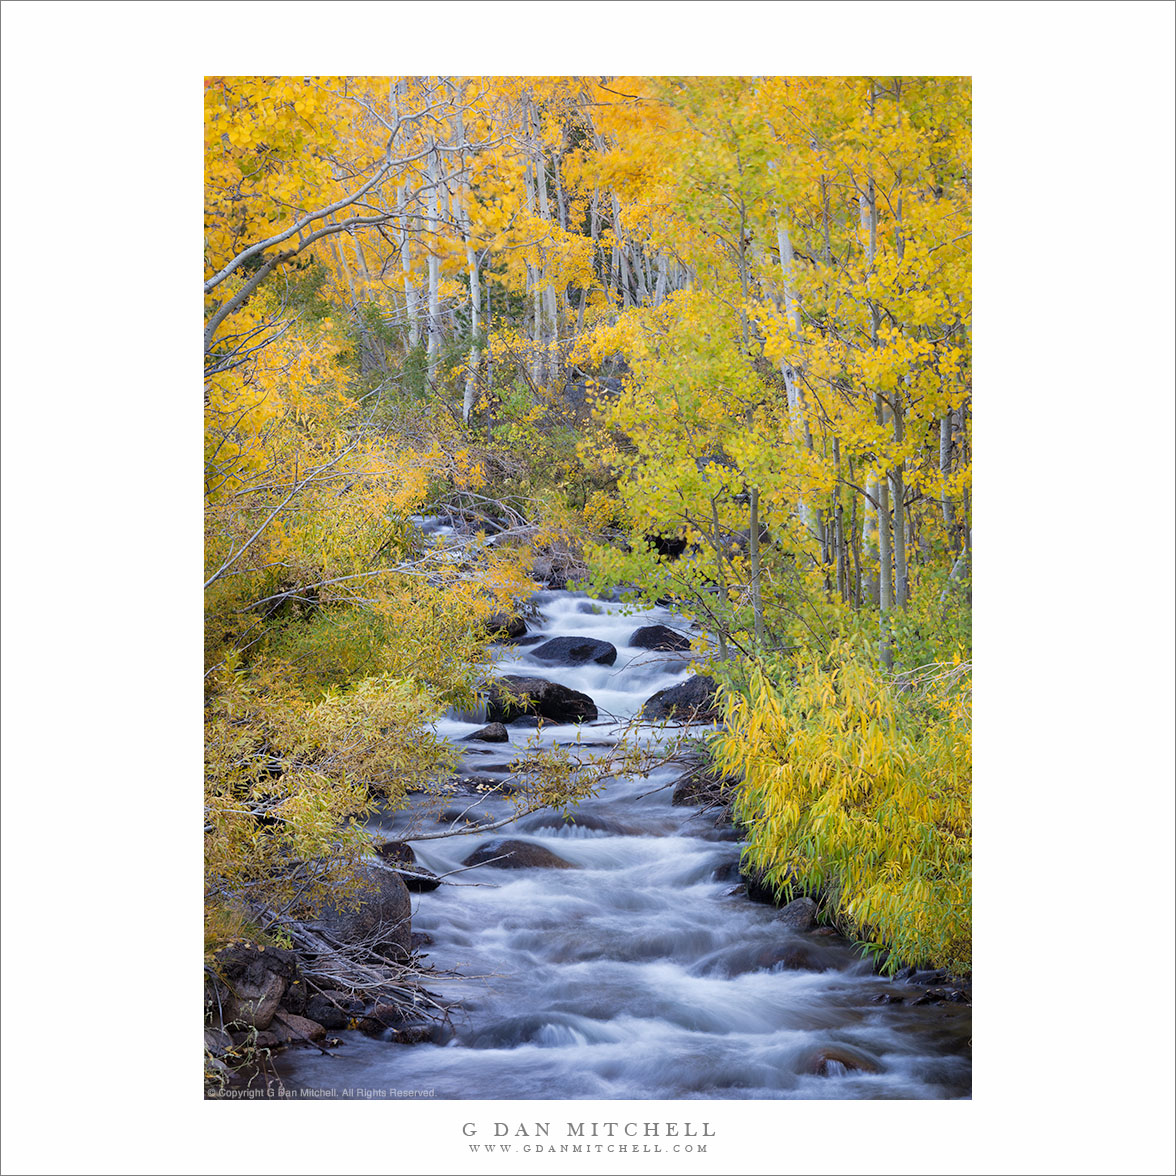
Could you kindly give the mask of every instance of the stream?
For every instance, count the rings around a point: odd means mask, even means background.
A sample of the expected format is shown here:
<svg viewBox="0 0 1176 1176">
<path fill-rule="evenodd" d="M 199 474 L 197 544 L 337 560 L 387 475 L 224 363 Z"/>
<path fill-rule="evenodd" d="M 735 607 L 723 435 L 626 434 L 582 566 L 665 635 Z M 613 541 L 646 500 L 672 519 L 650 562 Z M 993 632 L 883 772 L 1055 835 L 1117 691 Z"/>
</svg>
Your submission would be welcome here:
<svg viewBox="0 0 1176 1176">
<path fill-rule="evenodd" d="M 283 1082 L 292 1089 L 313 1089 L 327 1097 L 386 1097 L 412 1090 L 440 1099 L 951 1099 L 971 1097 L 971 1006 L 915 1002 L 924 989 L 875 975 L 853 944 L 821 930 L 800 933 L 785 926 L 776 907 L 750 901 L 738 886 L 739 841 L 710 814 L 671 804 L 672 783 L 684 770 L 676 765 L 643 778 L 614 778 L 573 812 L 575 824 L 546 809 L 492 832 L 413 842 L 418 863 L 441 875 L 458 869 L 475 848 L 493 837 L 524 838 L 556 853 L 576 869 L 475 867 L 433 892 L 413 895 L 413 930 L 430 936 L 425 962 L 461 978 L 427 977 L 429 990 L 461 1004 L 453 1013 L 454 1035 L 443 1043 L 403 1045 L 343 1030 L 332 1056 L 292 1049 L 274 1059 Z M 590 695 L 600 710 L 598 721 L 577 725 L 509 726 L 510 743 L 462 743 L 465 773 L 501 775 L 521 748 L 574 742 L 605 748 L 654 691 L 686 680 L 689 663 L 681 656 L 631 647 L 628 639 L 642 625 L 663 624 L 686 632 L 686 623 L 662 607 L 642 610 L 561 590 L 535 597 L 544 619 L 530 623 L 526 645 L 500 645 L 497 673 L 544 677 Z M 536 636 L 582 635 L 610 642 L 619 650 L 615 664 L 566 667 L 538 661 L 528 653 Z M 508 800 L 478 797 L 453 800 L 473 818 L 510 813 Z M 406 813 L 380 813 L 371 821 L 378 838 L 404 838 Z M 437 731 L 456 742 L 482 725 L 468 716 L 440 720 Z M 636 737 L 655 742 L 675 734 L 643 725 Z"/>
</svg>

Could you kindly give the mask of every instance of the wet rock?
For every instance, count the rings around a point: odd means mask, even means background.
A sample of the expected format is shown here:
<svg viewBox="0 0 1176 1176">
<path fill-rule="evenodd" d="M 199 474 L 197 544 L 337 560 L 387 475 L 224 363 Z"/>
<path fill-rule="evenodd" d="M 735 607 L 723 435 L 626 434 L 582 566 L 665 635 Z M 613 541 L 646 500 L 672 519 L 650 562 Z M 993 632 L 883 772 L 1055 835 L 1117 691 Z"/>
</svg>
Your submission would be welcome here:
<svg viewBox="0 0 1176 1176">
<path fill-rule="evenodd" d="M 422 947 L 430 946 L 434 944 L 434 939 L 429 933 L 413 931 L 411 937 L 411 941 L 414 951 Z"/>
<path fill-rule="evenodd" d="M 531 650 L 531 655 L 537 659 L 565 666 L 577 666 L 591 663 L 610 666 L 616 662 L 617 648 L 609 642 L 583 636 L 561 636 L 550 640 Z"/>
<path fill-rule="evenodd" d="M 480 819 L 477 814 L 466 810 L 451 808 L 442 812 L 436 819 L 438 824 L 452 824 L 460 822 L 466 824 L 476 824 Z"/>
<path fill-rule="evenodd" d="M 362 867 L 358 873 L 360 886 L 354 895 L 331 900 L 322 907 L 316 918 L 317 924 L 345 943 L 371 941 L 395 956 L 407 957 L 411 951 L 411 902 L 406 885 L 395 870 L 382 864 L 371 863 Z"/>
<path fill-rule="evenodd" d="M 500 722 L 493 722 L 465 736 L 462 741 L 472 742 L 476 741 L 483 742 L 509 742 L 509 735 L 504 725 Z"/>
<path fill-rule="evenodd" d="M 839 1045 L 824 1047 L 810 1056 L 803 1067 L 807 1073 L 823 1076 L 832 1076 L 848 1071 L 874 1074 L 880 1072 L 881 1066 L 866 1054 L 851 1047 Z"/>
<path fill-rule="evenodd" d="M 636 826 L 624 823 L 609 817 L 580 812 L 564 814 L 556 812 L 546 812 L 537 814 L 521 822 L 518 827 L 524 832 L 538 832 L 545 829 L 578 828 L 624 836 L 629 835 L 638 835 L 643 831 Z"/>
<path fill-rule="evenodd" d="M 796 931 L 809 931 L 816 925 L 817 905 L 811 898 L 801 897 L 794 900 L 781 909 L 779 916 L 781 923 Z"/>
<path fill-rule="evenodd" d="M 633 647 L 658 651 L 677 652 L 690 650 L 690 639 L 664 625 L 656 624 L 637 629 L 628 640 L 628 644 Z"/>
<path fill-rule="evenodd" d="M 901 997 L 893 993 L 886 992 L 878 994 L 871 999 L 871 1003 L 883 1005 L 901 1004 L 903 1002 Z"/>
<path fill-rule="evenodd" d="M 485 864 L 504 869 L 538 868 L 573 869 L 574 865 L 539 844 L 518 839 L 495 838 L 483 843 L 464 860 L 463 865 L 472 866 Z"/>
<path fill-rule="evenodd" d="M 915 971 L 909 978 L 910 983 L 924 987 L 940 986 L 948 982 L 949 978 L 947 971 L 938 969 L 932 970 Z"/>
<path fill-rule="evenodd" d="M 509 614 L 503 611 L 499 611 L 490 615 L 484 623 L 485 632 L 500 638 L 514 639 L 524 636 L 527 631 L 526 621 L 520 616 Z"/>
<path fill-rule="evenodd" d="M 427 892 L 437 889 L 441 883 L 433 872 L 417 863 L 415 853 L 410 845 L 402 841 L 391 841 L 377 847 L 376 852 L 385 861 L 392 865 L 406 867 L 396 871 L 410 892 Z"/>
<path fill-rule="evenodd" d="M 543 725 L 542 721 L 539 717 L 532 715 L 521 715 L 509 721 L 508 726 L 512 728 L 525 729 L 538 729 Z"/>
<path fill-rule="evenodd" d="M 642 717 L 648 721 L 659 721 L 671 719 L 681 722 L 689 721 L 712 722 L 722 717 L 715 705 L 717 683 L 708 675 L 694 675 L 683 683 L 657 692 L 646 701 L 642 709 Z"/>
<path fill-rule="evenodd" d="M 801 944 L 795 943 L 786 943 L 765 949 L 757 958 L 757 965 L 762 968 L 778 967 L 785 970 L 796 971 L 818 971 L 822 968 L 812 953 Z"/>
<path fill-rule="evenodd" d="M 737 880 L 740 875 L 740 868 L 738 860 L 723 864 L 712 871 L 711 880 L 717 882 L 729 882 Z"/>
<path fill-rule="evenodd" d="M 596 705 L 588 695 L 538 677 L 508 675 L 493 680 L 483 686 L 487 693 L 487 718 L 489 722 L 509 722 L 521 714 L 528 714 L 557 723 L 570 723 L 595 720 L 598 716 Z"/>
<path fill-rule="evenodd" d="M 910 1002 L 914 1006 L 923 1006 L 945 1002 L 947 995 L 943 989 L 931 989 L 924 992 L 922 995 Z"/>
<path fill-rule="evenodd" d="M 525 647 L 538 644 L 546 639 L 544 634 L 530 634 L 526 636 L 519 638 L 513 641 L 514 647 Z"/>
<path fill-rule="evenodd" d="M 330 991 L 314 995 L 308 1000 L 306 1010 L 307 1017 L 328 1029 L 345 1029 L 364 1012 L 364 1003 L 341 991 Z"/>
<path fill-rule="evenodd" d="M 434 1027 L 426 1024 L 397 1027 L 393 1032 L 391 1038 L 396 1044 L 408 1045 L 421 1044 L 431 1041 L 434 1036 Z"/>
</svg>

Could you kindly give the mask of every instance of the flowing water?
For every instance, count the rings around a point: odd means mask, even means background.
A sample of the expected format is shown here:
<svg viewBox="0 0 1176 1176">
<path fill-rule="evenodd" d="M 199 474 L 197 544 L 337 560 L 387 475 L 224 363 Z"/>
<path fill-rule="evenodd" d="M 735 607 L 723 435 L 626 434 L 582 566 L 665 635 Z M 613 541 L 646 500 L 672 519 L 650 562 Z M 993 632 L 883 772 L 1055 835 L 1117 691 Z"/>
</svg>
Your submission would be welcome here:
<svg viewBox="0 0 1176 1176">
<path fill-rule="evenodd" d="M 383 1091 L 430 1091 L 436 1099 L 962 1098 L 970 1096 L 970 1006 L 911 1003 L 921 990 L 876 976 L 852 945 L 837 937 L 789 930 L 775 908 L 750 901 L 736 890 L 739 843 L 710 816 L 669 802 L 680 767 L 662 769 L 647 778 L 616 778 L 576 810 L 574 825 L 545 810 L 493 832 L 413 842 L 418 862 L 441 875 L 457 869 L 474 848 L 492 837 L 524 838 L 556 853 L 577 869 L 479 867 L 453 876 L 454 884 L 414 897 L 413 930 L 432 936 L 426 961 L 463 979 L 429 979 L 430 990 L 461 1002 L 450 1040 L 434 1044 L 402 1045 L 343 1031 L 331 1057 L 306 1050 L 290 1050 L 277 1060 L 286 1086 L 379 1097 Z M 618 646 L 615 666 L 556 667 L 529 657 L 528 647 L 502 646 L 498 672 L 543 677 L 589 694 L 601 712 L 596 723 L 509 729 L 511 744 L 463 743 L 468 773 L 500 774 L 522 747 L 572 743 L 607 745 L 653 692 L 687 678 L 686 660 L 628 646 L 633 630 L 651 622 L 686 628 L 664 608 L 639 612 L 564 591 L 537 597 L 545 620 L 530 633 L 593 636 Z M 510 802 L 479 797 L 451 802 L 472 817 L 504 816 Z M 404 813 L 376 817 L 376 833 L 389 838 L 404 836 Z M 478 728 L 478 722 L 446 719 L 438 731 L 456 741 Z M 644 726 L 638 737 L 655 741 L 667 735 Z"/>
</svg>

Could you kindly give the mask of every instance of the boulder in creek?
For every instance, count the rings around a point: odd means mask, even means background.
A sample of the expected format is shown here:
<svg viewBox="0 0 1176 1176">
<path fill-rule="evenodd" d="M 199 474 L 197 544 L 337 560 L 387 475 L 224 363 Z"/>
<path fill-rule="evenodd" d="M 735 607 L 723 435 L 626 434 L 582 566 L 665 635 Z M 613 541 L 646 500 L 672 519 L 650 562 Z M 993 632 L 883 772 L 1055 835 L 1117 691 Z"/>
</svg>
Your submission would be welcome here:
<svg viewBox="0 0 1176 1176">
<path fill-rule="evenodd" d="M 418 864 L 415 853 L 410 845 L 402 841 L 389 841 L 377 847 L 376 852 L 388 865 L 404 867 L 396 870 L 410 892 L 428 892 L 436 889 L 441 885 L 440 881 L 432 871 Z"/>
<path fill-rule="evenodd" d="M 213 969 L 220 981 L 219 1006 L 214 999 L 210 1009 L 215 1027 L 219 1028 L 222 1015 L 224 1025 L 261 1030 L 268 1028 L 289 985 L 298 981 L 296 955 L 288 950 L 246 942 L 229 944 L 214 956 Z"/>
<path fill-rule="evenodd" d="M 462 741 L 475 742 L 509 742 L 509 734 L 502 722 L 492 722 L 462 738 Z"/>
<path fill-rule="evenodd" d="M 642 709 L 642 717 L 648 721 L 658 721 L 674 719 L 680 722 L 686 721 L 711 722 L 717 721 L 721 716 L 715 704 L 717 684 L 713 678 L 707 675 L 694 675 L 681 684 L 658 691 L 645 702 Z"/>
<path fill-rule="evenodd" d="M 660 623 L 639 628 L 629 637 L 628 644 L 632 647 L 657 651 L 682 652 L 690 650 L 690 639 Z"/>
<path fill-rule="evenodd" d="M 484 629 L 487 634 L 503 639 L 514 639 L 524 636 L 528 629 L 524 618 L 503 611 L 499 611 L 491 614 L 484 622 Z"/>
<path fill-rule="evenodd" d="M 411 902 L 405 882 L 394 869 L 381 863 L 364 864 L 357 872 L 358 888 L 351 894 L 328 901 L 317 914 L 315 922 L 334 937 L 346 943 L 371 942 L 394 956 L 406 958 L 411 954 Z"/>
<path fill-rule="evenodd" d="M 490 681 L 481 687 L 487 692 L 487 721 L 508 723 L 520 714 L 529 714 L 556 723 L 570 723 L 595 720 L 598 716 L 596 705 L 589 696 L 565 686 L 538 677 L 507 675 Z"/>
<path fill-rule="evenodd" d="M 574 865 L 539 844 L 519 839 L 495 838 L 481 844 L 462 863 L 466 866 L 489 865 L 504 869 L 545 868 L 558 869 L 574 869 Z"/>
<path fill-rule="evenodd" d="M 530 655 L 540 660 L 567 666 L 578 666 L 590 663 L 602 665 L 611 665 L 615 663 L 617 655 L 617 648 L 609 642 L 583 636 L 561 636 L 552 639 L 530 651 Z"/>
<path fill-rule="evenodd" d="M 808 897 L 799 897 L 791 902 L 781 909 L 779 916 L 780 921 L 786 926 L 797 931 L 809 931 L 816 925 L 817 905 L 813 899 Z"/>
</svg>

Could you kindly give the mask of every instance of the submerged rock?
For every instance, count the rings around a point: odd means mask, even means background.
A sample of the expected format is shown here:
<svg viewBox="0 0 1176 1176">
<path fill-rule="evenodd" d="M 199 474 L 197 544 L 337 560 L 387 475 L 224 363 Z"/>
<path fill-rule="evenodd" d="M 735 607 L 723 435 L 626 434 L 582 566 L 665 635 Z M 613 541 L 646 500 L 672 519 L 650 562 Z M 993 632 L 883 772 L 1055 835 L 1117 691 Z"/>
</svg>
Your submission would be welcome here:
<svg viewBox="0 0 1176 1176">
<path fill-rule="evenodd" d="M 509 869 L 537 868 L 572 869 L 577 867 L 539 844 L 517 839 L 496 838 L 483 843 L 466 858 L 463 864 L 469 866 L 488 864 L 498 868 Z"/>
<path fill-rule="evenodd" d="M 681 721 L 713 722 L 721 717 L 715 703 L 717 684 L 714 679 L 706 675 L 694 675 L 681 684 L 658 691 L 646 701 L 642 709 L 642 717 L 648 721 L 675 719 Z"/>
<path fill-rule="evenodd" d="M 633 647 L 658 651 L 681 652 L 690 650 L 690 639 L 660 623 L 637 629 L 628 640 L 628 644 Z"/>
<path fill-rule="evenodd" d="M 489 722 L 509 722 L 520 715 L 532 715 L 557 723 L 570 723 L 595 720 L 598 716 L 596 705 L 589 696 L 565 686 L 537 677 L 508 675 L 493 680 L 483 686 L 487 693 L 487 718 Z"/>
<path fill-rule="evenodd" d="M 609 642 L 583 636 L 561 636 L 548 641 L 531 650 L 531 656 L 541 660 L 568 666 L 579 666 L 590 662 L 602 665 L 611 665 L 615 663 L 617 655 L 617 648 Z"/>
<path fill-rule="evenodd" d="M 876 1061 L 864 1053 L 849 1046 L 838 1045 L 824 1047 L 810 1056 L 804 1067 L 806 1072 L 821 1076 L 833 1076 L 847 1071 L 869 1073 L 879 1073 L 881 1068 Z"/>
</svg>

